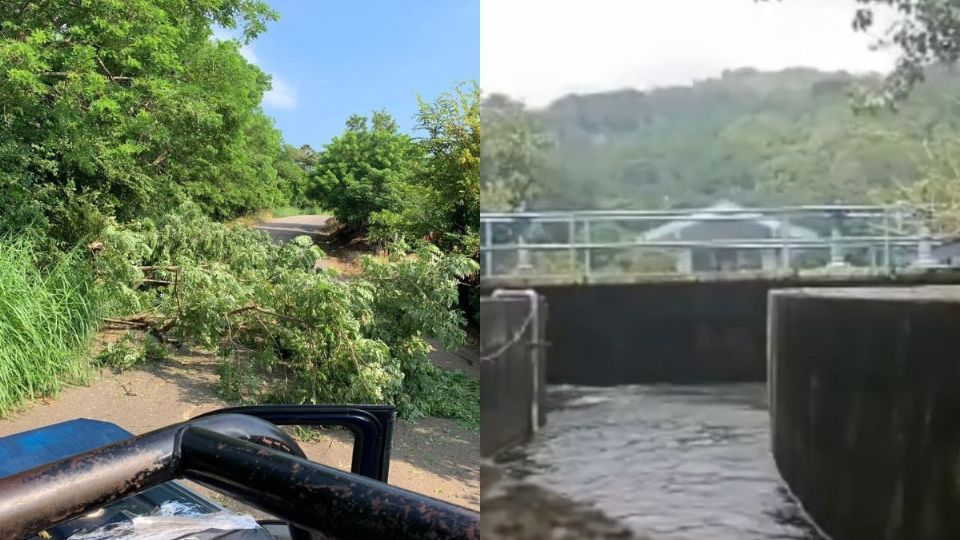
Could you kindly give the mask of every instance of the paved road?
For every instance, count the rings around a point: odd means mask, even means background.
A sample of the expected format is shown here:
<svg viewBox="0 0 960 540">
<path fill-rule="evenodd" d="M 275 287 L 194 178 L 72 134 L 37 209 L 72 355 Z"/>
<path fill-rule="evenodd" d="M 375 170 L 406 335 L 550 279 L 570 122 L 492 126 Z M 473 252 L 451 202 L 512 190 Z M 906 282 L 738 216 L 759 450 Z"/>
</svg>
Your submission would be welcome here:
<svg viewBox="0 0 960 540">
<path fill-rule="evenodd" d="M 254 228 L 267 232 L 273 239 L 279 242 L 290 240 L 301 235 L 310 235 L 316 241 L 323 241 L 332 232 L 328 223 L 332 216 L 322 215 L 302 215 L 274 219 L 270 221 L 254 225 Z"/>
<path fill-rule="evenodd" d="M 344 245 L 334 238 L 335 226 L 330 215 L 301 215 L 274 219 L 270 221 L 254 225 L 256 229 L 266 232 L 277 242 L 288 241 L 302 235 L 309 235 L 323 251 L 325 256 L 317 262 L 316 268 L 332 268 L 342 275 L 347 276 L 354 276 L 360 274 L 359 256 L 368 252 L 361 246 Z"/>
</svg>

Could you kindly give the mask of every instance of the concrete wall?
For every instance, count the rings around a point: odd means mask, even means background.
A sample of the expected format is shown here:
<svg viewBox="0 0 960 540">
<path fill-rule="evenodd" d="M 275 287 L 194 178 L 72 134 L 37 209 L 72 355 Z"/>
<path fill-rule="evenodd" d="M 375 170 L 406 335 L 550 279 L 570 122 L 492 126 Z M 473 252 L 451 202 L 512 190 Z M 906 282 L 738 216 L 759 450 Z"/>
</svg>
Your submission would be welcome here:
<svg viewBox="0 0 960 540">
<path fill-rule="evenodd" d="M 549 382 L 600 385 L 652 382 L 681 382 L 763 380 L 765 373 L 764 367 L 767 283 L 752 282 L 696 283 L 676 283 L 544 287 L 539 290 L 550 302 L 551 315 L 546 332 L 550 347 Z"/>
<path fill-rule="evenodd" d="M 911 289 L 850 289 L 779 291 L 770 296 L 770 399 L 774 456 L 781 475 L 819 526 L 836 540 L 941 540 L 960 536 L 960 292 L 952 288 L 922 287 Z"/>
<path fill-rule="evenodd" d="M 903 279 L 934 282 L 957 282 L 960 275 L 951 273 L 920 276 L 840 278 L 727 279 L 704 281 L 685 280 L 626 283 L 560 284 L 538 286 L 537 290 L 550 304 L 550 317 L 547 322 L 546 337 L 550 344 L 548 382 L 593 385 L 664 382 L 688 383 L 740 381 L 764 381 L 766 377 L 766 339 L 767 293 L 775 289 L 796 287 L 875 286 L 895 286 Z"/>
<path fill-rule="evenodd" d="M 530 321 L 524 331 L 524 325 L 531 313 L 531 303 L 527 298 L 519 297 L 497 298 L 483 297 L 481 301 L 481 367 L 481 456 L 488 456 L 515 444 L 526 441 L 545 420 L 546 352 L 542 346 L 536 346 L 542 339 L 546 317 L 546 303 L 539 297 L 536 319 Z M 518 335 L 519 340 L 504 349 L 505 345 Z"/>
</svg>

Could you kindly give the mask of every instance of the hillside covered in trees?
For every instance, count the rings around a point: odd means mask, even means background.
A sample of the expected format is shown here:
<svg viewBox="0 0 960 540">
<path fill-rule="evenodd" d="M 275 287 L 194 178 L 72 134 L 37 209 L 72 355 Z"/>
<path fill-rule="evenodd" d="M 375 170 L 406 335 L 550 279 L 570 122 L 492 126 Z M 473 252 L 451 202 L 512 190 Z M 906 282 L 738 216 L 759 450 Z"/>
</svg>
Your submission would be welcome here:
<svg viewBox="0 0 960 540">
<path fill-rule="evenodd" d="M 798 68 L 773 73 L 749 69 L 734 70 L 690 86 L 565 96 L 544 109 L 528 110 L 504 95 L 486 96 L 482 105 L 484 122 L 483 163 L 484 209 L 507 209 L 524 199 L 528 207 L 544 209 L 585 208 L 657 208 L 707 205 L 725 197 L 744 204 L 859 203 L 915 196 L 917 182 L 943 166 L 960 128 L 960 77 L 947 69 L 929 69 L 925 84 L 917 86 L 896 112 L 886 109 L 859 111 L 850 98 L 857 88 L 877 88 L 881 82 L 879 77 L 858 78 L 848 74 Z"/>
</svg>

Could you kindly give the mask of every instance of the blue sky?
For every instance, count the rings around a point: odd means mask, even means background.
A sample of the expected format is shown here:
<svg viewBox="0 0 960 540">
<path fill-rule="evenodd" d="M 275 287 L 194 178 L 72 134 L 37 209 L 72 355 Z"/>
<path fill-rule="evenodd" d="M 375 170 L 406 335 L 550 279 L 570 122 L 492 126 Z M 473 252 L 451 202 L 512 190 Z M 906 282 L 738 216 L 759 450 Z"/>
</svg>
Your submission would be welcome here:
<svg viewBox="0 0 960 540">
<path fill-rule="evenodd" d="M 457 81 L 480 80 L 479 0 L 270 0 L 270 5 L 281 14 L 281 21 L 270 24 L 267 31 L 242 51 L 247 58 L 273 77 L 274 87 L 264 98 L 264 109 L 276 122 L 288 144 L 309 144 L 318 149 L 342 131 L 347 118 L 354 113 L 368 114 L 384 107 L 396 118 L 402 129 L 412 131 L 416 125 L 417 93 L 429 100 L 454 86 Z"/>
</svg>

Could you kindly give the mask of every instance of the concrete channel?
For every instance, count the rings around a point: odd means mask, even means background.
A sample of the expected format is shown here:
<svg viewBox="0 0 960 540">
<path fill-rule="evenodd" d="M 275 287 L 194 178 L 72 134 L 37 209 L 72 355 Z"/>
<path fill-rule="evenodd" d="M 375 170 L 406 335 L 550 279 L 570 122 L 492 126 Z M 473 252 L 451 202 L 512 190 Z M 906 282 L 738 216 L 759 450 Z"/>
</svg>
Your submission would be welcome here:
<svg viewBox="0 0 960 540">
<path fill-rule="evenodd" d="M 481 371 L 482 455 L 487 458 L 483 490 L 493 485 L 496 493 L 482 494 L 483 504 L 504 514 L 523 497 L 505 497 L 494 457 L 508 448 L 521 448 L 544 425 L 546 388 L 598 389 L 589 396 L 629 391 L 645 404 L 671 402 L 670 408 L 685 406 L 651 384 L 684 384 L 678 392 L 720 395 L 730 382 L 766 383 L 767 393 L 761 411 L 769 410 L 770 423 L 763 434 L 772 473 L 799 505 L 798 515 L 816 531 L 800 537 L 840 540 L 937 540 L 960 537 L 960 361 L 960 286 L 884 280 L 754 283 L 744 282 L 545 286 L 535 296 L 528 292 L 501 293 L 482 302 L 484 364 Z M 609 533 L 595 537 L 581 529 L 575 533 L 592 538 L 631 537 L 602 513 L 585 520 L 605 524 Z M 564 497 L 555 514 L 568 522 L 574 506 Z M 930 283 L 957 283 L 956 274 L 929 276 Z M 535 325 L 529 321 L 533 304 L 539 318 Z M 600 386 L 633 385 L 601 390 Z M 690 415 L 708 410 L 694 407 Z"/>
</svg>

